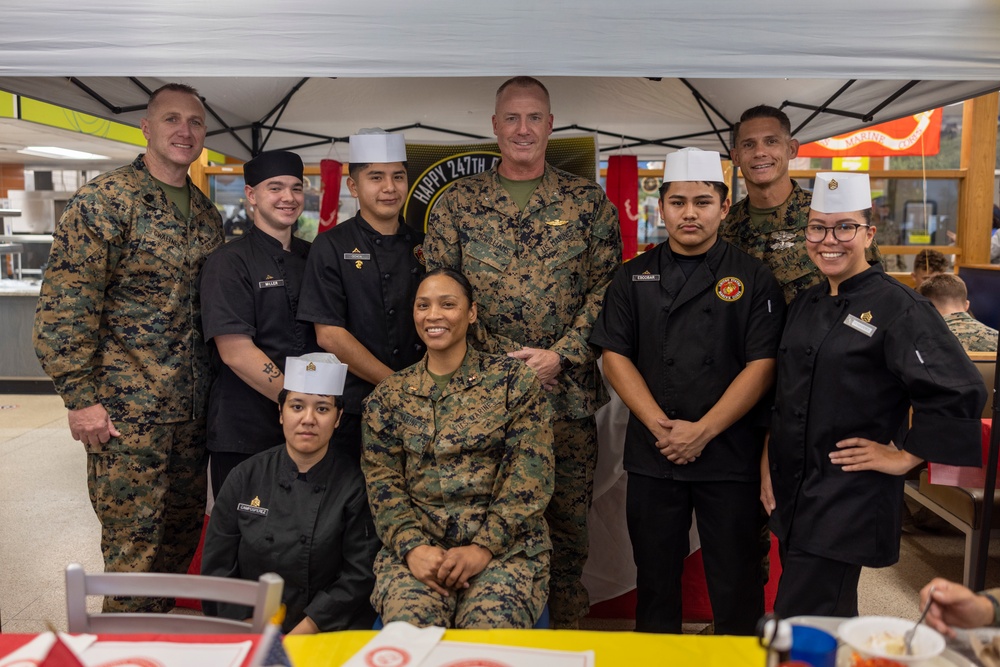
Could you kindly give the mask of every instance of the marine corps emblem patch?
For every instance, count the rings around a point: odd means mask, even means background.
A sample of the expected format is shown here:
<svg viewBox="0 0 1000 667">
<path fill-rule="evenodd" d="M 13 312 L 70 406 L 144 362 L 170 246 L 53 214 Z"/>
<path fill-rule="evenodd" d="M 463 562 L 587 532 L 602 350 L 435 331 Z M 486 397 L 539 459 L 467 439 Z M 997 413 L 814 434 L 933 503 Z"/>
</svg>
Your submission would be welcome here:
<svg viewBox="0 0 1000 667">
<path fill-rule="evenodd" d="M 745 290 L 743 282 L 735 277 L 727 277 L 720 280 L 716 286 L 716 292 L 718 297 L 722 300 L 728 302 L 733 302 L 739 299 L 743 296 Z"/>
<path fill-rule="evenodd" d="M 415 257 L 422 266 L 426 266 L 426 262 L 422 245 L 418 245 L 413 248 L 413 252 Z"/>
</svg>

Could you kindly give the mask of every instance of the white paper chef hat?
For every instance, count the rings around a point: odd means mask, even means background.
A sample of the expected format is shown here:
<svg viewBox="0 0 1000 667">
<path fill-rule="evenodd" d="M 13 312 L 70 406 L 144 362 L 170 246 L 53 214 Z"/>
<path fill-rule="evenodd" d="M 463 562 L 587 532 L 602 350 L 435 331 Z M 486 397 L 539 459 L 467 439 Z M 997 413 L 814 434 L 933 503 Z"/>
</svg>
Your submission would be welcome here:
<svg viewBox="0 0 1000 667">
<path fill-rule="evenodd" d="M 838 213 L 858 211 L 871 208 L 872 204 L 869 176 L 863 173 L 841 172 L 822 172 L 816 174 L 812 195 L 811 208 L 822 213 Z"/>
<path fill-rule="evenodd" d="M 286 390 L 309 394 L 332 396 L 340 396 L 343 392 L 348 366 L 340 362 L 335 355 L 328 353 L 311 353 L 298 357 L 290 357 L 286 359 L 284 386 Z"/>
<path fill-rule="evenodd" d="M 720 154 L 715 151 L 706 151 L 695 148 L 685 148 L 666 155 L 663 180 L 664 183 L 691 181 L 714 182 L 725 183 L 720 160 Z"/>
<path fill-rule="evenodd" d="M 350 136 L 350 163 L 388 163 L 403 162 L 407 161 L 405 139 L 404 134 L 388 133 L 380 128 L 363 128 L 355 135 Z"/>
</svg>

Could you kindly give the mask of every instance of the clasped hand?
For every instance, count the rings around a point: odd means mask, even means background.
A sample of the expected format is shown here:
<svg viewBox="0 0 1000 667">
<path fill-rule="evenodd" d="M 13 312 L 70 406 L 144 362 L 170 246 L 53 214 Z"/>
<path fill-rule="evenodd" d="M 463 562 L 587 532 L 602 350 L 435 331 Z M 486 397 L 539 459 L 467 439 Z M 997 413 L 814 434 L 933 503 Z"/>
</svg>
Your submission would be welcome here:
<svg viewBox="0 0 1000 667">
<path fill-rule="evenodd" d="M 656 439 L 655 445 L 666 458 L 675 464 L 681 465 L 693 462 L 698 458 L 711 438 L 707 432 L 706 426 L 699 422 L 693 422 L 674 419 L 661 418 L 656 420 L 659 428 L 653 432 Z"/>
<path fill-rule="evenodd" d="M 414 548 L 406 556 L 406 563 L 411 572 L 417 579 L 445 597 L 449 596 L 449 591 L 469 588 L 468 580 L 483 571 L 492 558 L 492 553 L 483 547 L 473 544 L 445 550 L 439 547 L 430 545 L 422 545 Z"/>
</svg>

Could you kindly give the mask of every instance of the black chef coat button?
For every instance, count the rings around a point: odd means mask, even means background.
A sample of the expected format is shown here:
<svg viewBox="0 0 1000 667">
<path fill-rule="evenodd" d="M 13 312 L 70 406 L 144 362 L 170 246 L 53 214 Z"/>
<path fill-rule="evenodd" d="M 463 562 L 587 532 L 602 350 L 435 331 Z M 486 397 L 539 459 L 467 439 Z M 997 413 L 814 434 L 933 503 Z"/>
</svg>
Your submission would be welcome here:
<svg viewBox="0 0 1000 667">
<path fill-rule="evenodd" d="M 393 349 L 392 354 L 393 355 L 395 356 L 399 354 L 399 350 L 400 349 L 397 348 Z"/>
<path fill-rule="evenodd" d="M 812 346 L 810 346 L 806 348 L 805 352 L 807 355 L 811 355 L 813 353 L 814 349 Z"/>
<path fill-rule="evenodd" d="M 778 348 L 780 352 L 786 352 L 787 348 L 784 344 L 778 346 L 780 347 Z"/>
<path fill-rule="evenodd" d="M 674 419 L 677 417 L 677 411 L 675 410 L 670 410 L 666 412 L 669 419 Z"/>
<path fill-rule="evenodd" d="M 413 276 L 414 275 L 418 273 L 418 269 L 415 267 L 413 268 L 411 268 L 410 272 Z"/>
<path fill-rule="evenodd" d="M 665 362 L 667 366 L 671 366 L 674 365 L 674 360 L 671 358 L 670 358 L 665 361 Z"/>
<path fill-rule="evenodd" d="M 269 542 L 273 542 L 274 540 L 274 536 L 271 534 L 266 534 L 264 537 L 265 540 Z"/>
<path fill-rule="evenodd" d="M 383 277 L 386 281 L 387 280 L 390 278 L 390 274 L 389 273 L 385 273 Z"/>
<path fill-rule="evenodd" d="M 805 416 L 804 415 L 804 411 L 798 409 L 794 411 L 794 415 L 795 417 L 800 419 Z"/>
<path fill-rule="evenodd" d="M 703 362 L 704 365 L 712 365 L 714 360 L 710 357 L 706 357 Z"/>
<path fill-rule="evenodd" d="M 395 309 L 394 308 L 390 308 L 387 312 L 389 316 L 394 315 L 395 311 Z"/>
<path fill-rule="evenodd" d="M 406 241 L 410 241 L 412 239 L 412 235 L 408 233 L 404 235 L 404 237 Z"/>
<path fill-rule="evenodd" d="M 378 237 L 375 241 L 376 246 L 377 245 L 381 245 L 382 244 L 382 240 L 379 238 Z"/>
<path fill-rule="evenodd" d="M 305 544 L 307 543 L 308 539 L 309 538 L 305 535 L 301 535 L 303 536 L 300 536 L 300 543 Z"/>
<path fill-rule="evenodd" d="M 778 469 L 778 465 L 779 464 L 771 462 L 769 466 L 771 471 L 776 472 Z"/>
</svg>

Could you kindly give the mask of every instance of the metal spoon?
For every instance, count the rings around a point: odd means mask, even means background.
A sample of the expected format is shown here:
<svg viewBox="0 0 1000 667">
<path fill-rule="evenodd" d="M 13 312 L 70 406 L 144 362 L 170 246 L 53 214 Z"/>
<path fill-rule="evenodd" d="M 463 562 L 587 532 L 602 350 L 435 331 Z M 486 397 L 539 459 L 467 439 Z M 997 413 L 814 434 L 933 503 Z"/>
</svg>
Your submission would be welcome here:
<svg viewBox="0 0 1000 667">
<path fill-rule="evenodd" d="M 922 623 L 928 612 L 933 602 L 933 597 L 934 587 L 932 586 L 928 592 L 928 600 L 922 611 L 921 615 L 913 627 L 904 634 L 905 655 L 912 655 L 912 648 L 911 646 L 918 626 Z"/>
</svg>

